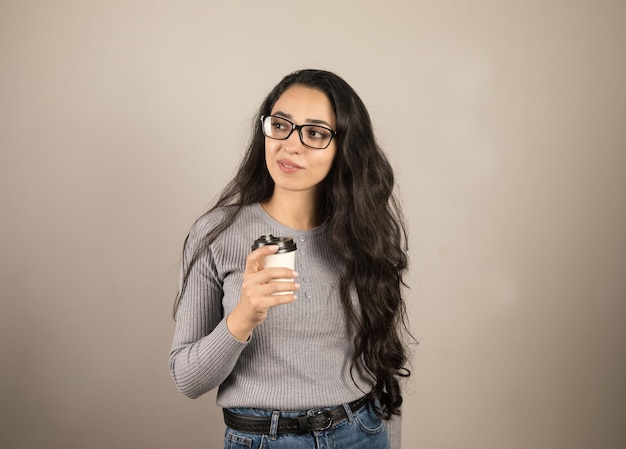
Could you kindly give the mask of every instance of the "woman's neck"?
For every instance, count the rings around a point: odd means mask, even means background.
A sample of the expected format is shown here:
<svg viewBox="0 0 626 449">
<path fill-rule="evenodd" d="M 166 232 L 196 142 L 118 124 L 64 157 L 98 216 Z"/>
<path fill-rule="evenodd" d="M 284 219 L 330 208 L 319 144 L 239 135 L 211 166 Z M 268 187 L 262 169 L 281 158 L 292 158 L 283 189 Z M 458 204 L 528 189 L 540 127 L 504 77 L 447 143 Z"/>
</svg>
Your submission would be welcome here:
<svg viewBox="0 0 626 449">
<path fill-rule="evenodd" d="M 283 192 L 276 189 L 268 200 L 260 202 L 265 211 L 276 220 L 282 224 L 293 229 L 300 230 L 308 230 L 319 226 L 324 218 L 320 216 L 317 198 L 309 192 Z"/>
</svg>

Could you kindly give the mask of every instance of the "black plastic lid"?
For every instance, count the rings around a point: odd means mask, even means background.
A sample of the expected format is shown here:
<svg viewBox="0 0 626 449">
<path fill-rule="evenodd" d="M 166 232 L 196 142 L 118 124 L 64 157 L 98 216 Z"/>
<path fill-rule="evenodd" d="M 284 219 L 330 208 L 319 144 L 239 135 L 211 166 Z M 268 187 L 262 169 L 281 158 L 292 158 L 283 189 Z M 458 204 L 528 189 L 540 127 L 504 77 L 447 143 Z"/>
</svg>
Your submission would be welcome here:
<svg viewBox="0 0 626 449">
<path fill-rule="evenodd" d="M 296 250 L 296 245 L 291 237 L 276 237 L 271 234 L 266 234 L 259 237 L 254 243 L 251 250 L 259 249 L 257 248 L 268 245 L 277 245 L 278 247 L 277 254 L 290 252 Z"/>
</svg>

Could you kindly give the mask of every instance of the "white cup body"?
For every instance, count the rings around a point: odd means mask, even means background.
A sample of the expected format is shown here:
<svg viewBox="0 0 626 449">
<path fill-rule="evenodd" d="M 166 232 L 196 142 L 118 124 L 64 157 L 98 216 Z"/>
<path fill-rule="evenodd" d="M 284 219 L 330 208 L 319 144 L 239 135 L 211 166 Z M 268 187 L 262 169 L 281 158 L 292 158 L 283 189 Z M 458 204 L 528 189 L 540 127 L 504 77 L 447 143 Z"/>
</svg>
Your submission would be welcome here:
<svg viewBox="0 0 626 449">
<path fill-rule="evenodd" d="M 295 251 L 291 251 L 289 252 L 269 255 L 265 257 L 264 265 L 266 268 L 273 267 L 285 267 L 294 270 L 295 268 Z M 273 281 L 282 282 L 294 282 L 294 279 L 276 279 Z M 274 293 L 274 295 L 293 294 L 293 291 L 289 291 L 285 292 L 280 292 Z"/>
</svg>

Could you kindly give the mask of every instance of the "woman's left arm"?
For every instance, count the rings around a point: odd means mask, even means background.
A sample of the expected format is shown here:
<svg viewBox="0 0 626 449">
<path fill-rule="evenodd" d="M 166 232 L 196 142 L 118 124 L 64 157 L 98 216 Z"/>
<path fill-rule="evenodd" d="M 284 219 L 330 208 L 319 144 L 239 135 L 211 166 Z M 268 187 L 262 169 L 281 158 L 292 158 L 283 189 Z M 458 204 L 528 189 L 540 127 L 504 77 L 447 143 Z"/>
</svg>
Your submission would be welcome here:
<svg viewBox="0 0 626 449">
<path fill-rule="evenodd" d="M 390 449 L 401 449 L 401 428 L 402 420 L 401 416 L 394 415 L 390 420 L 386 421 L 388 434 L 390 443 Z"/>
</svg>

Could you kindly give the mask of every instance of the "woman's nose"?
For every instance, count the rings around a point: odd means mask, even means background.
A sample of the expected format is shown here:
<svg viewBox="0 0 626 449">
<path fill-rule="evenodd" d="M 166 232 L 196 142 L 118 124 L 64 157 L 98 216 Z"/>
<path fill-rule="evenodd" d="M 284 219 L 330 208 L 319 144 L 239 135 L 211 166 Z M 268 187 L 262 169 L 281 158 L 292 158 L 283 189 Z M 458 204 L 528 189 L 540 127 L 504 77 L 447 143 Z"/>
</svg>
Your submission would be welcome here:
<svg viewBox="0 0 626 449">
<path fill-rule="evenodd" d="M 302 150 L 303 146 L 298 130 L 294 130 L 290 136 L 285 140 L 283 146 L 288 152 L 293 153 L 298 153 Z"/>
</svg>

